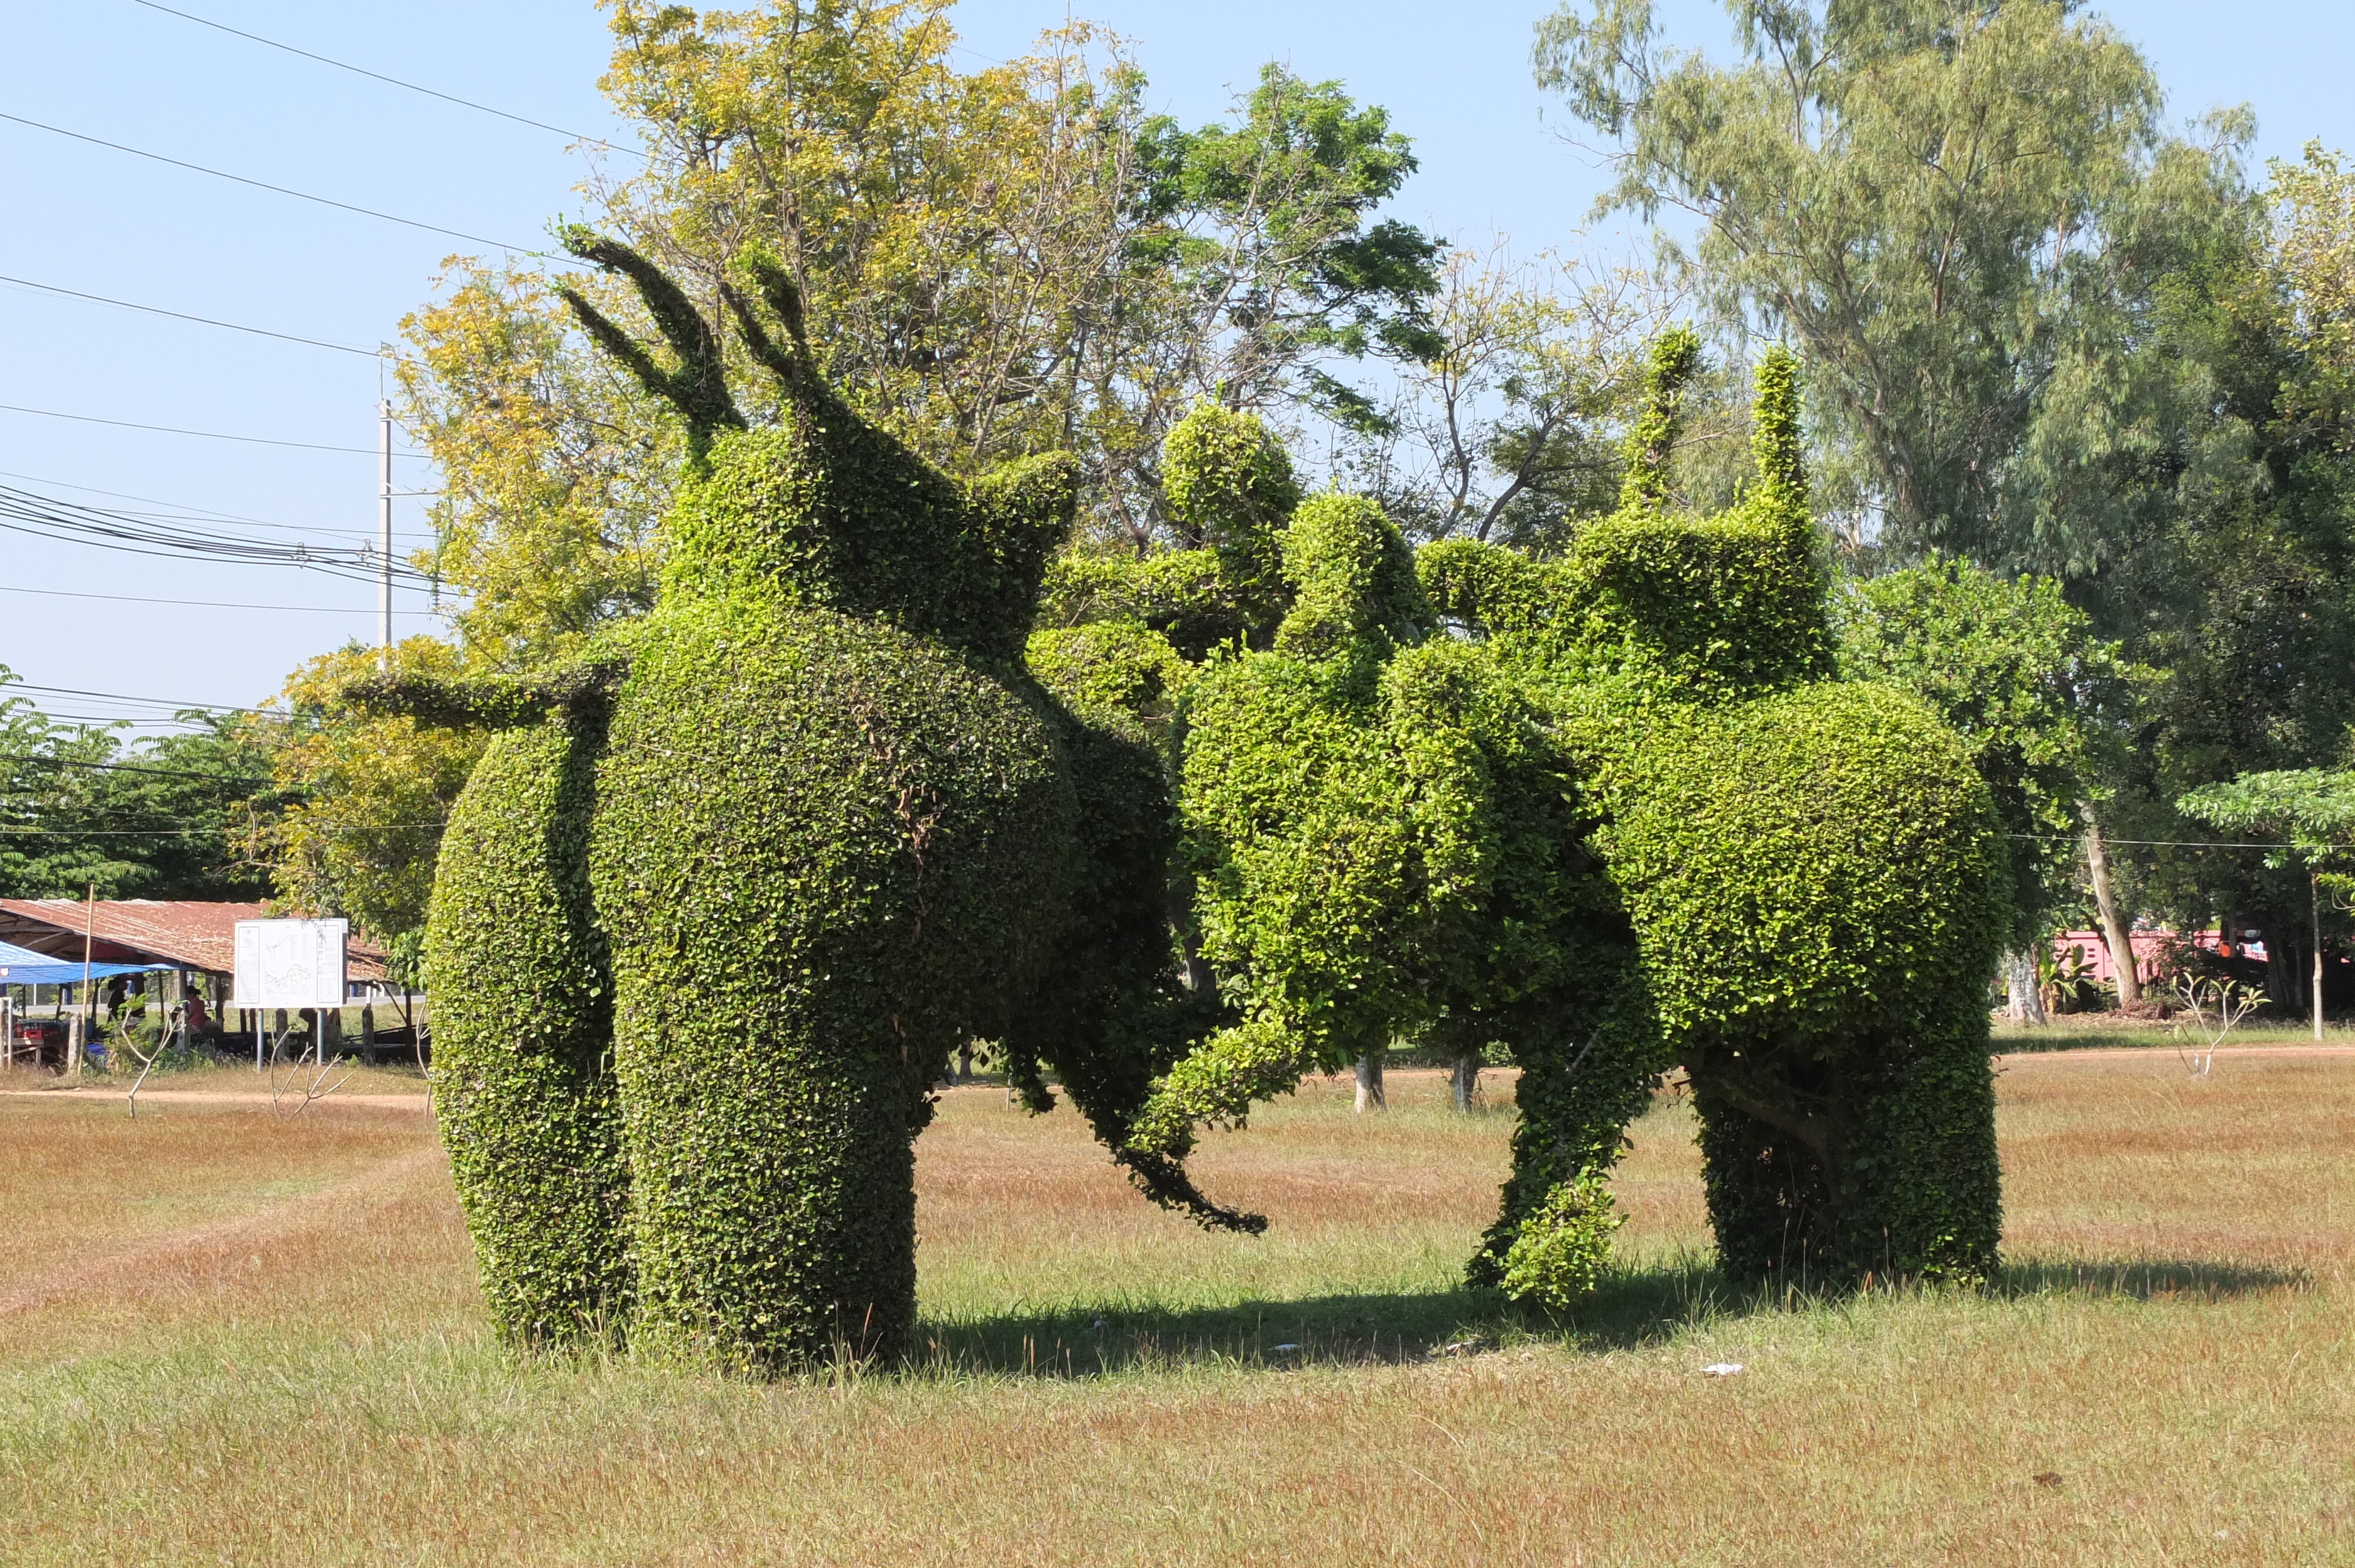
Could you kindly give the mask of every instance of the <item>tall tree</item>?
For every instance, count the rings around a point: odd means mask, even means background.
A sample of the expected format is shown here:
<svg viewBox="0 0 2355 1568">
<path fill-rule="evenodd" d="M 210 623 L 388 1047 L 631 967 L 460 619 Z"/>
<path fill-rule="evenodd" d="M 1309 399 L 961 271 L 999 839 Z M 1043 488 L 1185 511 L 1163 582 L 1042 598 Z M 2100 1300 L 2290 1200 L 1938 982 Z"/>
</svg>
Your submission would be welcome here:
<svg viewBox="0 0 2355 1568">
<path fill-rule="evenodd" d="M 1371 398 L 1338 374 L 1348 360 L 1430 352 L 1422 303 L 1434 290 L 1437 241 L 1378 212 L 1416 167 L 1409 143 L 1379 107 L 1359 107 L 1337 82 L 1315 82 L 1270 65 L 1228 122 L 1191 130 L 1144 110 L 1145 76 L 1116 42 L 1080 26 L 1050 34 L 1033 55 L 966 73 L 954 68 L 949 0 L 783 0 L 741 12 L 647 6 L 617 4 L 608 95 L 645 136 L 651 166 L 603 193 L 606 217 L 675 270 L 711 283 L 747 240 L 771 247 L 802 288 L 821 368 L 867 414 L 956 472 L 1050 449 L 1081 454 L 1096 513 L 1140 541 L 1163 523 L 1156 474 L 1160 439 L 1199 396 L 1245 408 L 1288 408 L 1359 425 L 1378 417 Z"/>
<path fill-rule="evenodd" d="M 1885 535 L 1903 554 L 1939 546 L 1991 565 L 2075 575 L 2105 557 L 2110 524 L 2103 485 L 2083 482 L 2090 466 L 2144 439 L 2134 344 L 2152 292 L 2186 241 L 2236 215 L 2245 115 L 2218 120 L 2211 144 L 2196 146 L 2161 133 L 2162 93 L 2145 59 L 2109 26 L 2055 0 L 1885 0 L 1870 5 L 1790 0 L 1729 0 L 1741 58 L 1730 67 L 1663 47 L 1650 0 L 1596 0 L 1585 14 L 1566 7 L 1540 24 L 1535 57 L 1540 82 L 1562 93 L 1578 118 L 1615 142 L 1619 179 L 1601 206 L 1688 212 L 1700 225 L 1692 246 L 1668 249 L 1728 316 L 1791 338 L 1804 352 L 1824 439 L 1857 456 Z"/>
<path fill-rule="evenodd" d="M 1927 701 L 1964 740 L 2000 815 L 2014 875 L 2007 964 L 2016 1012 L 2035 994 L 2033 950 L 2047 938 L 2056 907 L 2071 897 L 2081 818 L 2118 771 L 2138 681 L 2149 674 L 2126 663 L 2116 644 L 2093 636 L 2089 617 L 2068 603 L 2052 578 L 2008 580 L 1963 560 L 1935 556 L 1923 566 L 1850 584 L 1835 601 L 1844 675 L 1897 684 Z M 2118 971 L 2122 1003 L 2137 1001 L 2129 921 L 2110 909 L 2103 930 Z"/>
<path fill-rule="evenodd" d="M 437 544 L 421 563 L 464 596 L 453 619 L 458 640 L 479 662 L 526 665 L 557 656 L 603 623 L 649 609 L 654 593 L 654 524 L 666 506 L 678 442 L 676 423 L 605 356 L 585 352 L 568 313 L 541 276 L 453 260 L 453 288 L 402 323 L 416 352 L 399 365 L 408 429 L 437 462 L 442 492 L 432 509 Z M 604 278 L 578 281 L 599 302 L 620 309 L 617 291 Z"/>
<path fill-rule="evenodd" d="M 2342 242 L 2355 193 L 2335 157 L 2313 150 L 2299 165 L 2275 164 L 2271 196 L 2237 232 L 2211 234 L 2157 293 L 2146 355 L 2168 372 L 2171 407 L 2157 423 L 2165 439 L 2098 473 L 2115 499 L 2127 548 L 2070 589 L 2103 629 L 2166 678 L 2151 686 L 2105 820 L 2122 837 L 2153 842 L 2115 860 L 2121 898 L 2191 927 L 2216 919 L 2264 933 L 2276 1005 L 2299 1008 L 2311 930 L 2308 885 L 2293 869 L 2247 849 L 2202 847 L 2204 838 L 2241 839 L 2176 810 L 2179 796 L 2244 775 L 2307 769 L 2339 762 L 2355 714 L 2355 450 L 2340 384 L 2347 338 L 2338 331 L 2349 253 Z"/>
<path fill-rule="evenodd" d="M 591 189 L 606 228 L 625 231 L 701 291 L 738 370 L 751 368 L 712 295 L 726 261 L 748 240 L 765 245 L 795 276 L 821 368 L 867 415 L 957 473 L 1051 448 L 1081 455 L 1088 517 L 1106 537 L 1136 548 L 1175 527 L 1159 479 L 1161 438 L 1200 398 L 1362 432 L 1384 428 L 1374 397 L 1344 378 L 1351 362 L 1434 352 L 1424 302 L 1437 288 L 1438 242 L 1379 213 L 1416 166 L 1407 139 L 1341 88 L 1271 67 L 1226 122 L 1191 130 L 1143 109 L 1144 77 L 1118 46 L 1080 26 L 1050 35 L 1032 56 L 970 72 L 956 69 L 948 0 L 805 0 L 736 12 L 617 6 L 608 91 L 650 150 L 645 171 Z M 603 620 L 643 610 L 676 437 L 658 409 L 592 352 L 540 275 L 453 259 L 444 295 L 404 323 L 417 352 L 402 370 L 406 421 L 445 471 L 431 567 L 467 599 L 456 625 L 470 659 L 530 663 Z M 637 325 L 637 302 L 608 279 L 571 280 L 613 318 Z"/>
<path fill-rule="evenodd" d="M 289 678 L 280 706 L 256 732 L 287 804 L 280 815 L 257 821 L 247 840 L 251 853 L 272 867 L 282 897 L 304 912 L 345 916 L 399 955 L 410 953 L 422 927 L 443 823 L 485 743 L 481 731 L 430 726 L 411 718 L 360 713 L 345 696 L 346 688 L 378 670 L 378 652 L 355 644 L 308 662 Z M 429 637 L 411 637 L 394 649 L 393 673 L 416 679 L 447 678 L 465 668 L 460 651 Z"/>
</svg>

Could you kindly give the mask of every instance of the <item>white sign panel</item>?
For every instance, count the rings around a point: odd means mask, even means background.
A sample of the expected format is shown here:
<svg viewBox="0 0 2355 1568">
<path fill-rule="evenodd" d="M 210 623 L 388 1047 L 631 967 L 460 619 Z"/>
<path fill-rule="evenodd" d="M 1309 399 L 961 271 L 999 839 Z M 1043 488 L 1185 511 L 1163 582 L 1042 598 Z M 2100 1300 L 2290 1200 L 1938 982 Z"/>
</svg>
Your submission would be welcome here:
<svg viewBox="0 0 2355 1568">
<path fill-rule="evenodd" d="M 336 1008 L 344 1005 L 346 993 L 346 951 L 349 922 L 337 918 L 316 920 L 267 920 L 237 922 L 235 933 L 234 1006 L 242 1009 Z"/>
</svg>

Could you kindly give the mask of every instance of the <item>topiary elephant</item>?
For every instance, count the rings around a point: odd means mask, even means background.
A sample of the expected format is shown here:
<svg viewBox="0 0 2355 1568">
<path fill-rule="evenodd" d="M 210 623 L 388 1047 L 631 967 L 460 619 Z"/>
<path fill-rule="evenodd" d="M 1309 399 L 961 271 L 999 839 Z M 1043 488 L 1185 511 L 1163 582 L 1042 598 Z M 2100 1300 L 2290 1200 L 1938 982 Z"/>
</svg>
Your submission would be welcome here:
<svg viewBox="0 0 2355 1568">
<path fill-rule="evenodd" d="M 1251 1223 L 1199 1200 L 1174 1160 L 1128 1147 L 1127 1118 L 1178 1048 L 1151 1026 L 1169 970 L 1164 867 L 1172 827 L 1162 767 L 1147 737 L 1118 711 L 1050 697 L 1021 664 L 1042 571 L 1072 520 L 1074 464 L 1045 456 L 960 486 L 850 411 L 812 369 L 791 281 L 755 253 L 719 292 L 751 359 L 774 379 L 776 415 L 754 427 L 731 399 L 717 334 L 664 274 L 625 247 L 572 231 L 574 251 L 634 281 L 666 345 L 644 346 L 574 292 L 567 297 L 592 336 L 687 419 L 689 454 L 666 524 L 660 600 L 652 613 L 543 676 L 432 685 L 385 681 L 366 694 L 379 706 L 497 730 L 448 823 L 426 932 L 438 1108 L 495 1321 L 509 1340 L 534 1346 L 623 1331 L 687 1343 L 728 1363 L 768 1371 L 836 1354 L 891 1358 L 906 1344 L 915 1305 L 912 1149 L 953 1048 L 975 1035 L 1000 1042 L 1035 1093 L 1051 1069 L 1148 1194 L 1218 1224 Z"/>
<path fill-rule="evenodd" d="M 1472 1277 L 1559 1304 L 1593 1280 L 1613 1223 L 1604 1179 L 1660 1074 L 1679 1064 L 1691 1075 L 1721 1258 L 1738 1276 L 1848 1280 L 1869 1274 L 1976 1278 L 1993 1266 L 1999 1218 L 1984 985 L 2006 919 L 2005 860 L 1985 789 L 1959 743 L 1924 706 L 1888 688 L 1837 682 L 1798 441 L 1794 366 L 1778 351 L 1759 368 L 1756 483 L 1730 513 L 1700 519 L 1668 510 L 1665 466 L 1698 342 L 1678 333 L 1657 345 L 1647 411 L 1632 434 L 1621 511 L 1582 528 L 1564 559 L 1548 562 L 1475 543 L 1437 544 L 1414 556 L 1370 502 L 1319 495 L 1265 530 L 1281 556 L 1281 621 L 1184 676 L 1181 810 L 1199 942 L 1237 1015 L 1164 1076 L 1133 1123 L 1131 1148 L 1179 1159 L 1201 1125 L 1241 1122 L 1253 1102 L 1400 1038 L 1508 1045 L 1521 1068 L 1513 1172 Z M 1098 662 L 1141 669 L 1140 637 L 1238 599 L 1166 563 L 1151 573 L 1066 575 L 1049 608 L 1076 620 L 1112 606 L 1130 629 Z M 1233 535 L 1252 509 L 1221 512 Z"/>
</svg>

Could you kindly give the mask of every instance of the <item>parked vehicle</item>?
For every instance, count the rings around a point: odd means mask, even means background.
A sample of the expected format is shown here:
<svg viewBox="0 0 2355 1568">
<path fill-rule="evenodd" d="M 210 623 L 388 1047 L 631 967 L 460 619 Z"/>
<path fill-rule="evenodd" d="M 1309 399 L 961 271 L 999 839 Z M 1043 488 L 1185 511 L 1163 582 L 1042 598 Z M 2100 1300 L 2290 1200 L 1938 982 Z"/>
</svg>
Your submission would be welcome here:
<svg viewBox="0 0 2355 1568">
<path fill-rule="evenodd" d="M 17 1062 L 44 1066 L 63 1067 L 69 1037 L 69 1024 L 65 1019 L 18 1019 L 10 1031 L 10 1055 Z"/>
</svg>

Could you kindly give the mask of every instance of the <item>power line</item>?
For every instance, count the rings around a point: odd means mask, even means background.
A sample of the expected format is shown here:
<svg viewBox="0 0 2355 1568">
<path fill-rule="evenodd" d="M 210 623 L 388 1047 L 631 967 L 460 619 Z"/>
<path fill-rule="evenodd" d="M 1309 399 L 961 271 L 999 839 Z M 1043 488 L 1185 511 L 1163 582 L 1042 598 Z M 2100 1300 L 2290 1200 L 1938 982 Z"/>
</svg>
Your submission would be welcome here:
<svg viewBox="0 0 2355 1568">
<path fill-rule="evenodd" d="M 0 274 L 0 282 L 130 310 L 376 359 L 383 357 L 381 351 L 370 350 L 189 314 L 105 297 Z"/>
<path fill-rule="evenodd" d="M 1 120 L 238 184 L 407 227 L 531 256 L 542 256 L 548 254 L 524 247 L 284 187 L 57 127 L 13 114 L 0 113 Z"/>
<path fill-rule="evenodd" d="M 250 707 L 194 702 L 178 702 L 172 700 L 43 685 L 13 681 L 0 684 L 0 698 L 11 692 L 35 692 L 63 695 L 89 697 L 170 707 L 178 710 L 203 709 L 215 712 L 246 714 L 262 711 Z"/>
<path fill-rule="evenodd" d="M 170 829 L 141 830 L 91 830 L 34 828 L 0 824 L 0 832 L 27 836 L 50 836 L 74 838 L 106 837 L 189 837 L 229 831 L 226 824 L 203 824 Z M 359 833 L 402 831 L 420 828 L 442 829 L 447 823 L 439 821 L 405 823 L 377 823 L 333 825 L 304 823 L 305 832 L 337 833 Z"/>
<path fill-rule="evenodd" d="M 2133 847 L 2179 847 L 2201 849 L 2243 849 L 2292 850 L 2317 847 L 2286 843 L 2246 842 L 2210 841 L 2140 841 L 2115 839 L 2105 836 L 2103 843 Z M 2005 836 L 2017 841 L 2075 843 L 2082 842 L 2082 835 L 2039 835 L 2012 833 Z"/>
<path fill-rule="evenodd" d="M 0 529 L 150 556 L 208 558 L 248 565 L 292 566 L 357 580 L 379 581 L 389 572 L 421 584 L 431 580 L 412 567 L 381 560 L 374 545 L 334 546 L 253 539 L 223 533 L 206 533 L 114 512 L 61 501 L 0 484 Z"/>
<path fill-rule="evenodd" d="M 30 754 L 0 753 L 0 761 L 32 763 L 114 772 L 123 772 L 196 779 L 224 784 L 262 786 L 274 782 L 270 779 L 235 778 L 176 769 L 121 764 L 100 763 Z"/>
<path fill-rule="evenodd" d="M 165 427 L 17 406 L 0 404 L 0 411 L 10 412 L 161 433 L 307 450 L 379 456 L 377 448 L 364 449 Z M 432 461 L 429 454 L 398 451 L 393 455 L 416 461 Z"/>
<path fill-rule="evenodd" d="M 127 499 L 173 509 L 167 513 L 133 514 L 239 523 L 269 529 L 340 535 L 366 531 L 358 528 L 334 528 L 318 525 L 288 524 L 125 493 L 118 493 L 46 477 L 0 471 L 0 478 L 11 478 L 120 499 Z M 399 529 L 400 536 L 422 539 L 436 537 L 431 530 Z"/>
<path fill-rule="evenodd" d="M 174 731 L 185 734 L 200 734 L 205 732 L 201 722 L 184 718 L 144 718 L 129 715 L 97 715 L 44 710 L 43 716 L 59 725 L 68 725 L 85 729 L 112 729 L 125 726 L 143 731 Z"/>
<path fill-rule="evenodd" d="M 134 4 L 328 66 L 475 111 L 652 162 L 646 154 L 600 138 L 544 122 L 361 68 L 147 0 L 133 0 Z"/>
<path fill-rule="evenodd" d="M 374 608 L 344 608 L 329 606 L 303 606 L 196 600 L 30 588 L 0 584 L 0 592 L 113 602 L 229 609 L 374 616 L 379 612 Z M 411 617 L 437 615 L 439 611 L 396 609 L 393 614 Z"/>
</svg>

